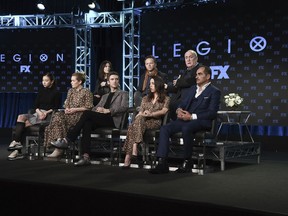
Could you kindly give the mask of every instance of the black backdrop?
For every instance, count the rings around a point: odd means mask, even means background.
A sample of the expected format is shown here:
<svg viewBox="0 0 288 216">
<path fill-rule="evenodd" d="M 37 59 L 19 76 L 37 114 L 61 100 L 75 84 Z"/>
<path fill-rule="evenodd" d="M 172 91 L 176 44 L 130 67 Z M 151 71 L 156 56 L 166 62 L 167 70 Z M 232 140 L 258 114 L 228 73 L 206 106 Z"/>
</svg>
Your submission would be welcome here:
<svg viewBox="0 0 288 216">
<path fill-rule="evenodd" d="M 74 44 L 73 35 L 74 33 L 72 28 L 52 28 L 50 29 L 12 29 L 0 30 L 0 38 L 1 42 L 0 47 L 0 68 L 1 66 L 0 79 L 1 84 L 0 91 L 3 92 L 19 92 L 24 93 L 33 92 L 37 92 L 42 82 L 42 77 L 46 72 L 50 72 L 54 74 L 58 83 L 58 87 L 61 92 L 67 92 L 67 83 L 70 84 L 70 76 L 74 71 Z"/>
<path fill-rule="evenodd" d="M 0 30 L 0 39 L 2 43 L 0 45 L 0 105 L 0 128 L 10 128 L 14 126 L 17 118 L 17 114 L 26 113 L 28 109 L 32 108 L 38 89 L 41 85 L 42 75 L 47 72 L 51 72 L 55 75 L 58 87 L 62 94 L 62 101 L 64 102 L 67 91 L 70 87 L 70 81 L 71 75 L 74 71 L 74 30 L 70 28 L 51 28 L 47 29 L 14 29 Z M 91 58 L 91 91 L 94 91 L 99 65 L 104 60 L 111 60 L 113 67 L 122 77 L 122 28 L 92 28 L 92 35 Z"/>
<path fill-rule="evenodd" d="M 237 93 L 244 98 L 244 106 L 240 109 L 252 111 L 252 117 L 249 122 L 254 125 L 287 126 L 288 118 L 287 110 L 288 110 L 287 84 L 288 72 L 287 66 L 288 56 L 288 16 L 286 11 L 283 7 L 283 2 L 278 0 L 266 4 L 262 1 L 228 1 L 224 3 L 195 6 L 190 5 L 176 10 L 172 8 L 159 11 L 146 11 L 141 17 L 141 58 L 151 53 L 158 58 L 158 69 L 169 74 L 171 80 L 182 73 L 185 66 L 183 57 L 186 50 L 195 49 L 199 55 L 199 62 L 210 66 L 213 73 L 212 77 L 213 83 L 222 90 L 223 96 L 232 92 Z M 227 109 L 222 101 L 221 110 Z"/>
<path fill-rule="evenodd" d="M 287 16 L 276 0 L 273 5 L 256 5 L 257 1 L 248 7 L 245 2 L 241 5 L 230 4 L 208 5 L 179 8 L 175 10 L 147 11 L 141 15 L 141 66 L 143 71 L 143 60 L 146 55 L 155 54 L 158 58 L 158 65 L 159 69 L 169 74 L 171 80 L 185 69 L 183 54 L 189 48 L 197 50 L 200 62 L 214 67 L 215 76 L 213 82 L 223 90 L 223 94 L 235 91 L 244 97 L 245 101 L 243 109 L 252 110 L 253 114 L 251 121 L 253 134 L 286 136 L 288 132 L 287 127 L 287 97 L 286 88 L 287 71 L 285 67 L 287 60 Z M 101 61 L 105 59 L 111 60 L 116 70 L 122 74 L 122 41 L 120 28 L 112 28 L 110 29 L 93 29 L 92 68 L 95 76 Z M 0 94 L 1 103 L 0 127 L 13 127 L 18 113 L 26 112 L 33 102 L 35 93 L 19 94 L 4 92 Z M 250 41 L 260 36 L 266 40 L 265 49 L 255 52 L 250 50 Z M 197 45 L 204 40 L 210 44 L 203 48 L 211 47 L 211 51 L 204 55 Z M 217 79 L 220 72 L 219 66 L 223 67 L 229 65 L 226 73 L 230 79 Z M 28 36 L 33 47 L 35 32 L 34 28 Z M 65 43 L 62 48 L 69 49 L 69 38 L 65 38 Z M 47 44 L 47 33 L 41 40 Z M 19 43 L 15 40 L 10 40 L 11 45 Z M 1 81 L 1 85 L 7 85 L 6 81 Z M 3 65 L 1 65 L 1 74 L 5 73 L 2 69 Z M 3 42 L 0 46 L 6 46 Z"/>
</svg>

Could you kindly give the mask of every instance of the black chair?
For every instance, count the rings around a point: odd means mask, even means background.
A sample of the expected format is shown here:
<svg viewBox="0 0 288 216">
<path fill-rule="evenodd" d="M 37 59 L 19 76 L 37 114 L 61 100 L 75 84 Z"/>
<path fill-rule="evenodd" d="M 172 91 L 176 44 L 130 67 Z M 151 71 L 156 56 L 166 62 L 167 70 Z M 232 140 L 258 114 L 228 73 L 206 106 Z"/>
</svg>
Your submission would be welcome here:
<svg viewBox="0 0 288 216">
<path fill-rule="evenodd" d="M 91 146 L 91 151 L 96 153 L 104 155 L 108 153 L 109 157 L 109 158 L 103 157 L 105 158 L 98 162 L 107 164 L 106 163 L 111 165 L 119 163 L 119 156 L 120 138 L 120 134 L 123 128 L 125 128 L 127 124 L 128 120 L 128 112 L 123 112 L 125 113 L 122 113 L 121 123 L 119 128 L 111 127 L 103 127 L 95 129 L 91 134 L 92 141 Z"/>
<path fill-rule="evenodd" d="M 195 133 L 193 141 L 194 142 L 193 147 L 192 160 L 196 160 L 195 169 L 199 175 L 203 175 L 207 171 L 206 166 L 207 152 L 207 148 L 212 147 L 216 145 L 216 139 L 217 123 L 217 119 L 212 120 L 212 126 L 210 130 L 202 130 Z M 173 155 L 177 154 L 173 149 L 176 145 L 176 148 L 182 145 L 183 143 L 182 136 L 182 132 L 178 132 L 180 133 L 175 133 L 171 138 L 172 144 L 170 149 L 170 153 L 175 154 Z"/>
<path fill-rule="evenodd" d="M 147 129 L 144 134 L 143 138 L 144 142 L 140 145 L 142 148 L 141 150 L 143 158 L 144 163 L 144 167 L 146 164 L 148 167 L 152 167 L 155 165 L 156 155 L 156 150 L 159 137 L 160 128 L 158 129 Z M 167 112 L 162 118 L 161 126 L 162 126 L 166 124 L 168 120 L 169 112 Z"/>
<path fill-rule="evenodd" d="M 53 113 L 50 113 L 47 117 L 48 121 L 42 122 L 39 124 L 32 125 L 28 127 L 25 128 L 24 133 L 22 137 L 21 143 L 25 143 L 25 156 L 28 156 L 30 160 L 31 159 L 41 159 L 45 154 L 45 149 L 43 145 L 44 139 L 44 133 L 46 126 L 48 126 L 52 117 Z M 27 113 L 31 114 L 35 113 L 35 109 L 30 109 Z M 15 131 L 15 126 L 12 130 L 12 137 L 14 137 Z M 43 150 L 41 150 L 41 147 L 43 147 Z"/>
<path fill-rule="evenodd" d="M 159 129 L 147 129 L 144 134 L 143 137 L 143 142 L 138 145 L 138 155 L 142 156 L 143 164 L 143 168 L 147 168 L 151 167 L 154 162 L 154 158 L 156 150 L 155 151 L 155 148 L 157 141 L 158 143 L 156 134 L 159 134 Z M 123 129 L 119 131 L 120 133 L 120 139 L 119 156 L 120 156 L 118 160 L 120 162 L 121 159 L 123 154 L 125 155 L 125 154 L 122 150 L 123 144 L 127 136 L 128 124 Z M 130 107 L 127 112 L 127 116 L 129 116 L 130 122 L 130 123 L 133 122 L 135 117 L 139 111 L 140 110 L 136 107 Z M 162 125 L 166 124 L 166 123 L 168 119 L 168 111 L 162 118 Z"/>
<path fill-rule="evenodd" d="M 129 107 L 126 114 L 127 121 L 123 126 L 121 130 L 119 130 L 119 134 L 118 157 L 118 164 L 119 164 L 124 154 L 125 157 L 125 152 L 123 150 L 123 145 L 126 139 L 128 128 L 128 126 L 134 121 L 136 114 L 137 116 L 138 111 L 137 107 Z"/>
</svg>

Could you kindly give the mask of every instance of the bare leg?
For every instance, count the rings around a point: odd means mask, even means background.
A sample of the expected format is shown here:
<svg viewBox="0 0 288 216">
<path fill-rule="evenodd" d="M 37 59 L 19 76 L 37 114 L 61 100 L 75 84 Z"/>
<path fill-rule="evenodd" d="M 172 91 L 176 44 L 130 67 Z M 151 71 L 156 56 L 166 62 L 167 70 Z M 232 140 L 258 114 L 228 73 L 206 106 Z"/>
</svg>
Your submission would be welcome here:
<svg viewBox="0 0 288 216">
<path fill-rule="evenodd" d="M 132 155 L 131 154 L 127 154 L 125 155 L 124 166 L 129 166 L 131 163 L 131 159 L 134 155 L 136 157 L 138 153 L 137 150 L 138 144 L 136 143 L 133 144 Z"/>
<path fill-rule="evenodd" d="M 129 166 L 131 162 L 131 155 L 129 154 L 127 154 L 125 155 L 124 166 Z"/>
<path fill-rule="evenodd" d="M 31 126 L 32 125 L 25 116 L 26 115 L 18 115 L 17 122 L 25 123 L 25 127 Z"/>
<path fill-rule="evenodd" d="M 138 154 L 138 145 L 139 144 L 135 143 L 133 145 L 132 155 L 137 156 Z"/>
</svg>

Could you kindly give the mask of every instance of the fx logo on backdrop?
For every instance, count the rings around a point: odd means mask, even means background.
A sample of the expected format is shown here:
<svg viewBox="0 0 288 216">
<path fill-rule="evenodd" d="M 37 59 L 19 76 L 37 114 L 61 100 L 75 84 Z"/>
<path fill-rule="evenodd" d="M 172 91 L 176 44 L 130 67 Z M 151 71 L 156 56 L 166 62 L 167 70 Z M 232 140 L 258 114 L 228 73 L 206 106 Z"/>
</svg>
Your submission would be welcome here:
<svg viewBox="0 0 288 216">
<path fill-rule="evenodd" d="M 31 73 L 30 68 L 31 65 L 20 65 L 20 71 L 18 72 L 23 73 Z"/>
</svg>

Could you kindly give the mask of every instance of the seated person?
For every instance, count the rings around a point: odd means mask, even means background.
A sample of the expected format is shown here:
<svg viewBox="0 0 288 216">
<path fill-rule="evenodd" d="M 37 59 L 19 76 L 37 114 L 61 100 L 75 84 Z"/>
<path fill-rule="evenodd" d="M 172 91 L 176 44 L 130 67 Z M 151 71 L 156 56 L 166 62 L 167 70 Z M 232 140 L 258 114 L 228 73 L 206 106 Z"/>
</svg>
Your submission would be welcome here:
<svg viewBox="0 0 288 216">
<path fill-rule="evenodd" d="M 88 110 L 84 112 L 80 119 L 74 127 L 70 130 L 65 138 L 61 139 L 61 137 L 55 142 L 51 143 L 55 148 L 60 150 L 68 147 L 68 142 L 74 142 L 80 134 L 82 129 L 81 146 L 81 150 L 82 158 L 77 162 L 73 165 L 77 166 L 91 165 L 90 159 L 90 155 L 91 135 L 92 130 L 101 127 L 114 127 L 119 128 L 121 123 L 123 113 L 128 111 L 128 92 L 119 90 L 119 76 L 117 72 L 111 71 L 108 76 L 108 83 L 110 87 L 110 92 L 102 96 L 100 101 L 92 110 Z"/>
<path fill-rule="evenodd" d="M 21 140 L 23 140 L 23 135 L 26 127 L 42 123 L 49 122 L 52 112 L 56 109 L 60 107 L 61 101 L 60 92 L 57 91 L 55 77 L 50 73 L 46 73 L 42 78 L 42 84 L 44 88 L 40 89 L 36 97 L 35 102 L 34 109 L 35 107 L 35 113 L 31 114 L 22 114 L 18 115 L 15 129 L 15 133 L 13 139 L 8 148 L 8 150 L 13 152 L 8 156 L 8 160 L 14 160 L 23 158 L 23 155 L 19 154 L 22 148 Z"/>
<path fill-rule="evenodd" d="M 192 86 L 189 90 L 190 94 L 182 102 L 176 112 L 177 114 L 177 120 L 171 122 L 165 125 L 160 128 L 159 144 L 157 150 L 156 156 L 158 157 L 158 162 L 157 166 L 149 171 L 150 173 L 155 174 L 168 173 L 169 171 L 167 160 L 170 142 L 169 141 L 170 136 L 178 132 L 182 132 L 184 146 L 183 165 L 176 170 L 179 173 L 191 172 L 192 166 L 192 159 L 191 161 L 193 146 L 193 134 L 200 130 L 207 130 L 211 129 L 213 120 L 217 117 L 217 111 L 219 110 L 221 91 L 211 84 L 211 69 L 206 66 L 200 66 L 196 73 L 196 81 L 197 85 Z"/>
<path fill-rule="evenodd" d="M 167 76 L 166 74 L 159 71 L 158 72 L 157 65 L 157 61 L 155 57 L 151 55 L 148 55 L 145 59 L 145 73 L 141 75 L 139 83 L 139 85 L 136 92 L 134 94 L 134 103 L 135 107 L 139 107 L 141 103 L 142 97 L 148 94 L 149 93 L 149 89 L 150 79 L 153 77 L 158 76 L 162 78 L 165 84 L 166 82 L 167 84 Z"/>
<path fill-rule="evenodd" d="M 168 112 L 168 108 L 170 99 L 166 94 L 164 88 L 164 82 L 161 77 L 156 76 L 150 79 L 150 89 L 149 94 L 143 97 L 139 112 L 135 118 L 134 122 L 128 127 L 127 136 L 124 145 L 124 149 L 126 153 L 124 165 L 122 168 L 126 169 L 130 168 L 131 160 L 137 160 L 137 145 L 143 141 L 143 135 L 147 129 L 156 129 L 160 128 L 162 122 L 162 117 Z"/>
<path fill-rule="evenodd" d="M 80 118 L 83 113 L 83 111 L 91 109 L 93 106 L 93 97 L 92 93 L 88 88 L 84 88 L 83 86 L 85 82 L 85 74 L 81 72 L 77 72 L 72 74 L 71 79 L 71 84 L 72 88 L 68 90 L 67 98 L 65 101 L 65 108 L 64 112 L 57 112 L 53 114 L 52 119 L 49 125 L 45 128 L 44 137 L 44 146 L 50 148 L 53 141 L 60 137 L 61 138 L 65 137 L 69 128 L 73 126 L 78 122 Z M 46 156 L 52 158 L 56 158 L 61 157 L 63 151 L 56 149 L 54 149 L 53 153 Z"/>
</svg>

